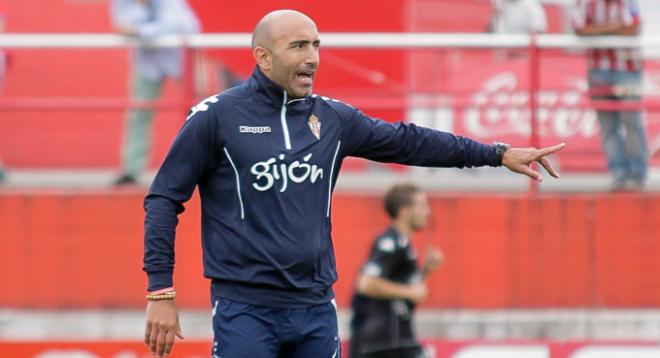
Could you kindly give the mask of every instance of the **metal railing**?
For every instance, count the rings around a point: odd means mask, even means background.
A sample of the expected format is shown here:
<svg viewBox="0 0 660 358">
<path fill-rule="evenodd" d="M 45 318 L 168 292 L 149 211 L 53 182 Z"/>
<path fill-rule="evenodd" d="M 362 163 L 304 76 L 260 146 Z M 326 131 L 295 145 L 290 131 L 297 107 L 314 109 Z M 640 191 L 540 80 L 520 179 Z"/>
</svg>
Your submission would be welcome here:
<svg viewBox="0 0 660 358">
<path fill-rule="evenodd" d="M 526 49 L 528 54 L 529 73 L 529 106 L 531 125 L 529 145 L 538 147 L 540 143 L 537 117 L 538 103 L 537 98 L 540 88 L 540 58 L 542 50 L 551 49 L 628 48 L 660 48 L 660 36 L 625 37 L 621 36 L 581 37 L 570 35 L 541 34 L 537 35 L 467 34 L 459 33 L 323 33 L 321 36 L 322 48 L 337 49 Z M 167 35 L 143 43 L 137 39 L 115 34 L 58 34 L 48 33 L 12 34 L 0 34 L 0 49 L 84 49 L 131 48 L 141 46 L 161 48 L 174 47 L 184 47 L 187 61 L 183 76 L 184 92 L 178 101 L 160 101 L 137 103 L 128 100 L 106 99 L 87 99 L 80 101 L 70 98 L 33 101 L 33 99 L 0 99 L 0 111 L 18 111 L 26 109 L 41 109 L 52 110 L 75 109 L 98 110 L 136 108 L 186 108 L 196 101 L 193 84 L 192 56 L 200 49 L 250 49 L 251 33 L 198 34 L 186 36 Z M 660 109 L 660 103 L 650 104 Z M 535 184 L 531 184 L 531 190 L 536 191 Z"/>
</svg>

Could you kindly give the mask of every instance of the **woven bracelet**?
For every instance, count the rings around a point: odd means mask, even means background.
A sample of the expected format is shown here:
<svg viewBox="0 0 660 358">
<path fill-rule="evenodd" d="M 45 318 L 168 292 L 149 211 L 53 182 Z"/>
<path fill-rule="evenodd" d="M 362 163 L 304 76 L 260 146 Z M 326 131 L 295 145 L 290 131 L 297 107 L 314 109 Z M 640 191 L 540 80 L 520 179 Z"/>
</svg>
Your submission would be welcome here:
<svg viewBox="0 0 660 358">
<path fill-rule="evenodd" d="M 165 293 L 159 294 L 147 294 L 146 297 L 147 300 L 152 301 L 169 300 L 173 300 L 176 296 L 176 292 L 174 291 L 170 291 Z"/>
</svg>

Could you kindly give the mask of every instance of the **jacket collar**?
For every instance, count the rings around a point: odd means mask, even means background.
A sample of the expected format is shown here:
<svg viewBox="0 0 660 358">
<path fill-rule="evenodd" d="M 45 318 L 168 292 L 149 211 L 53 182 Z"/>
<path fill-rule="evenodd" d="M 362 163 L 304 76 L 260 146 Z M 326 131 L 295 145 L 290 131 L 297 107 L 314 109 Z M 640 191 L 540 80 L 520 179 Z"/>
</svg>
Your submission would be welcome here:
<svg viewBox="0 0 660 358">
<path fill-rule="evenodd" d="M 260 99 L 277 106 L 282 106 L 284 99 L 285 93 L 284 89 L 270 79 L 256 66 L 247 82 L 248 89 Z M 304 98 L 291 100 L 287 98 L 287 103 L 305 102 L 309 99 L 309 95 Z"/>
</svg>

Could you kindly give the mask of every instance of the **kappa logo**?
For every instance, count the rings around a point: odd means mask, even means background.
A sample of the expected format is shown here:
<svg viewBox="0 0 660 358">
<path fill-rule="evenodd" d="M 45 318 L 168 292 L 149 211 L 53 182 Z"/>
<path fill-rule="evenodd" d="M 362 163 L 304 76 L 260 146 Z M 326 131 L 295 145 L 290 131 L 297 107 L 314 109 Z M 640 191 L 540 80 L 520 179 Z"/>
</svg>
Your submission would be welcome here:
<svg viewBox="0 0 660 358">
<path fill-rule="evenodd" d="M 267 126 L 259 126 L 255 127 L 245 126 L 239 126 L 239 129 L 240 133 L 248 133 L 257 134 L 270 133 L 271 131 L 271 127 Z"/>
<path fill-rule="evenodd" d="M 309 119 L 308 124 L 311 131 L 314 136 L 319 140 L 320 140 L 321 130 L 321 123 L 318 117 L 313 114 L 309 117 Z"/>
</svg>

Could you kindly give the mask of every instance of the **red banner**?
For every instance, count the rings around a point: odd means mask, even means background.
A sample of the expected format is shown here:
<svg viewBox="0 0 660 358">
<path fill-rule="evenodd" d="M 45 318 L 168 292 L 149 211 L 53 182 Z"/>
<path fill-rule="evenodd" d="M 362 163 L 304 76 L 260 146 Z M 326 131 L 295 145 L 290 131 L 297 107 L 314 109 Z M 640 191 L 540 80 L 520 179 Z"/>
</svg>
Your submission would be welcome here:
<svg viewBox="0 0 660 358">
<path fill-rule="evenodd" d="M 430 357 L 439 358 L 648 358 L 660 356 L 660 347 L 657 343 L 643 342 L 570 342 L 566 343 L 560 342 L 535 341 L 499 342 L 475 341 L 458 342 L 438 340 L 430 340 L 425 342 L 424 347 L 429 353 Z"/>
<path fill-rule="evenodd" d="M 424 341 L 424 346 L 430 358 L 648 358 L 660 356 L 660 344 L 649 342 L 601 342 L 591 341 L 569 342 L 533 341 L 506 341 L 502 342 L 480 341 L 450 341 L 433 339 Z M 0 342 L 0 357 L 23 358 L 151 358 L 150 354 L 142 343 L 136 342 Z M 170 358 L 200 358 L 209 356 L 211 342 L 195 342 L 179 341 L 175 345 Z M 347 353 L 347 342 L 343 342 L 343 356 Z"/>
<path fill-rule="evenodd" d="M 412 114 L 410 120 L 417 121 L 488 143 L 495 141 L 503 141 L 519 146 L 530 146 L 531 125 L 530 88 L 531 68 L 525 51 L 484 51 L 449 50 L 437 53 L 417 53 L 413 55 L 410 67 L 412 95 L 410 99 Z M 587 70 L 584 55 L 555 51 L 542 54 L 538 70 L 539 82 L 536 104 L 537 133 L 540 139 L 540 145 L 549 145 L 565 141 L 570 145 L 556 156 L 561 171 L 605 171 L 605 160 L 602 154 L 597 116 L 588 95 Z M 658 99 L 660 84 L 660 64 L 649 60 L 646 64 L 644 87 L 644 114 L 652 166 L 660 166 L 660 113 L 658 109 Z M 436 71 L 436 79 L 427 70 L 435 66 L 443 69 Z"/>
<path fill-rule="evenodd" d="M 134 341 L 103 341 L 81 342 L 0 342 L 0 357 L 23 358 L 152 358 L 147 348 L 143 343 Z M 208 358 L 211 352 L 211 342 L 194 342 L 181 341 L 176 342 L 170 358 Z"/>
</svg>

